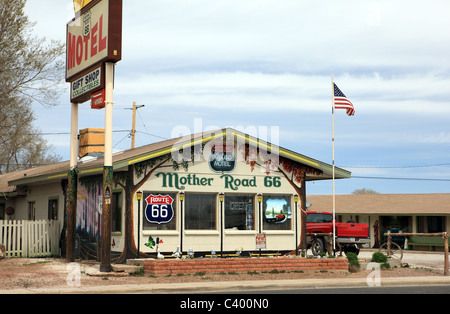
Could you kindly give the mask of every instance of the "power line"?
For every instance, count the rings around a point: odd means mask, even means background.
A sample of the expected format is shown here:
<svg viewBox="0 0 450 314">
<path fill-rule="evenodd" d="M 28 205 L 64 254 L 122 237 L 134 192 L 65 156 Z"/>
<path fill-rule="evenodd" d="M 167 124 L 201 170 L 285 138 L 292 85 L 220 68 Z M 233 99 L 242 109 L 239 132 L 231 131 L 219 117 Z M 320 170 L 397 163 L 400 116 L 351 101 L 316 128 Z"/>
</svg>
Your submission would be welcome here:
<svg viewBox="0 0 450 314">
<path fill-rule="evenodd" d="M 124 140 L 125 140 L 125 139 L 130 137 L 130 134 L 126 134 L 128 135 L 125 135 L 125 137 L 123 137 L 120 141 L 116 143 L 113 147 L 114 148 L 118 145 Z"/>
<path fill-rule="evenodd" d="M 138 133 L 144 134 L 150 136 L 166 140 L 169 140 L 169 138 L 164 137 L 156 135 L 153 134 L 140 131 L 135 131 Z"/>
<path fill-rule="evenodd" d="M 435 167 L 446 166 L 450 166 L 450 163 L 443 163 L 441 164 L 419 165 L 401 166 L 338 166 L 344 168 L 349 168 L 368 169 L 392 169 L 397 168 L 401 169 L 410 168 L 416 168 Z"/>
<path fill-rule="evenodd" d="M 364 179 L 370 179 L 389 180 L 396 180 L 415 181 L 431 181 L 446 182 L 450 182 L 450 179 L 446 179 L 428 178 L 419 178 L 391 177 L 380 177 L 362 176 L 351 176 L 351 178 Z"/>
<path fill-rule="evenodd" d="M 46 132 L 44 133 L 39 133 L 25 134 L 28 135 L 39 135 L 43 136 L 52 135 L 70 135 L 70 132 Z M 129 133 L 132 131 L 130 130 L 114 130 L 113 133 Z"/>
</svg>

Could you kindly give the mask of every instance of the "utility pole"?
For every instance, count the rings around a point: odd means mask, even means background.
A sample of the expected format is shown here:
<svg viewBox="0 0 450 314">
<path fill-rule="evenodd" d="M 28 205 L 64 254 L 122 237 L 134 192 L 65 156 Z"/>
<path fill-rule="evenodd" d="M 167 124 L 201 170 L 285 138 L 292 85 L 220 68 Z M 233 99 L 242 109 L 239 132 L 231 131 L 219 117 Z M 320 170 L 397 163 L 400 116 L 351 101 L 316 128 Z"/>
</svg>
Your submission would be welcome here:
<svg viewBox="0 0 450 314">
<path fill-rule="evenodd" d="M 136 113 L 137 109 L 145 107 L 145 105 L 136 106 L 136 102 L 133 102 L 133 112 L 132 129 L 131 135 L 132 139 L 131 149 L 135 148 L 135 143 L 136 125 Z"/>
</svg>

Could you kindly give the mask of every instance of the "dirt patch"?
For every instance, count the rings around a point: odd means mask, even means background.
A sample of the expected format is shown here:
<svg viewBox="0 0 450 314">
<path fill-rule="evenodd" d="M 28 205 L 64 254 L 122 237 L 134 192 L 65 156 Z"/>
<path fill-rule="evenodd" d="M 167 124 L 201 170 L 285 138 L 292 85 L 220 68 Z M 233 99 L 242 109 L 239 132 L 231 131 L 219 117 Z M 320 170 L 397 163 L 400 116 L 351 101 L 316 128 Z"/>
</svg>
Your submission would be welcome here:
<svg viewBox="0 0 450 314">
<path fill-rule="evenodd" d="M 169 275 L 151 276 L 140 274 L 120 277 L 110 276 L 89 276 L 88 273 L 99 269 L 99 263 L 86 261 L 78 261 L 81 273 L 80 282 L 81 286 L 106 286 L 104 285 L 174 283 L 220 281 L 240 281 L 265 280 L 309 279 L 346 278 L 366 278 L 370 271 L 359 271 L 355 273 L 331 271 L 287 272 L 279 272 L 275 271 L 263 273 L 259 272 L 243 273 L 200 273 L 189 275 Z M 64 260 L 48 258 L 41 259 L 33 258 L 14 258 L 0 260 L 0 291 L 5 290 L 29 288 L 60 288 L 67 287 L 67 279 L 70 274 L 78 271 Z M 442 276 L 442 272 L 433 269 L 415 268 L 395 268 L 388 270 L 381 270 L 381 277 L 406 277 L 429 276 Z"/>
</svg>

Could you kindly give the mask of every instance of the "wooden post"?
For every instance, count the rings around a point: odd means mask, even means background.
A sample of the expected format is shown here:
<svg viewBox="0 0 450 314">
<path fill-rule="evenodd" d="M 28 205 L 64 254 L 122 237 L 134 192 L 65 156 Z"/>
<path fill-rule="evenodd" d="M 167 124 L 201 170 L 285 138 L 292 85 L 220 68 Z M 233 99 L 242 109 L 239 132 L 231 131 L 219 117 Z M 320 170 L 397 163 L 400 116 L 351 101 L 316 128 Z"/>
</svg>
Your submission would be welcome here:
<svg viewBox="0 0 450 314">
<path fill-rule="evenodd" d="M 388 234 L 387 247 L 388 258 L 389 257 L 391 257 L 391 234 Z"/>
<path fill-rule="evenodd" d="M 448 256 L 449 252 L 448 243 L 448 233 L 446 232 L 443 233 L 444 243 L 444 276 L 448 276 L 449 260 Z"/>
<path fill-rule="evenodd" d="M 329 255 L 330 255 L 334 254 L 333 249 L 333 233 L 329 233 L 327 247 L 327 251 Z"/>
<path fill-rule="evenodd" d="M 298 256 L 299 256 L 298 238 L 298 209 L 297 202 L 295 202 L 295 255 Z"/>
<path fill-rule="evenodd" d="M 300 210 L 301 216 L 300 214 L 301 220 L 301 229 L 300 227 L 301 233 L 300 243 L 302 251 L 306 252 L 307 246 L 307 240 L 306 231 L 307 233 L 306 224 L 306 218 L 307 214 L 306 213 L 307 209 L 306 204 L 306 172 L 305 174 L 304 172 L 302 180 L 301 178 L 300 196 L 301 206 Z"/>
</svg>

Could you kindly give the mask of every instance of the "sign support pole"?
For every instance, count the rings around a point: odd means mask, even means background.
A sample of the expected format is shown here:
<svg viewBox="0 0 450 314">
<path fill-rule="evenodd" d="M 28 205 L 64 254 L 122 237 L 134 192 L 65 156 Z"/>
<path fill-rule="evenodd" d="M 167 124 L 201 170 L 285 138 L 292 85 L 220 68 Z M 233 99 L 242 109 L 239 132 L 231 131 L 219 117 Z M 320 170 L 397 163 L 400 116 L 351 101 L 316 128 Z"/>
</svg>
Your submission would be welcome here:
<svg viewBox="0 0 450 314">
<path fill-rule="evenodd" d="M 69 191 L 67 215 L 67 261 L 73 261 L 75 248 L 76 201 L 77 187 L 77 165 L 78 149 L 77 145 L 78 121 L 78 104 L 86 102 L 94 96 L 98 96 L 98 92 L 104 88 L 105 126 L 105 145 L 103 183 L 103 203 L 101 223 L 101 244 L 98 243 L 97 251 L 101 261 L 100 270 L 104 272 L 111 272 L 111 242 L 112 220 L 111 210 L 113 175 L 112 151 L 113 99 L 114 75 L 114 64 L 122 59 L 122 18 L 123 0 L 92 0 L 86 1 L 74 0 L 75 18 L 68 22 L 66 28 L 66 81 L 71 83 L 72 120 L 71 139 L 71 156 L 69 178 Z M 100 100 L 100 104 L 91 104 L 91 108 L 100 109 L 103 105 Z"/>
<path fill-rule="evenodd" d="M 105 147 L 104 160 L 103 183 L 103 206 L 102 225 L 101 256 L 100 272 L 109 272 L 112 270 L 111 265 L 111 242 L 112 220 L 111 210 L 112 188 L 113 171 L 112 158 L 112 138 L 113 116 L 113 96 L 114 74 L 114 63 L 108 61 L 105 65 Z"/>
<path fill-rule="evenodd" d="M 68 196 L 67 219 L 66 248 L 66 261 L 70 263 L 75 261 L 75 252 L 76 220 L 77 192 L 78 173 L 77 172 L 78 143 L 78 103 L 71 103 L 71 123 L 70 146 L 70 169 L 68 174 L 69 178 L 68 183 Z"/>
</svg>

